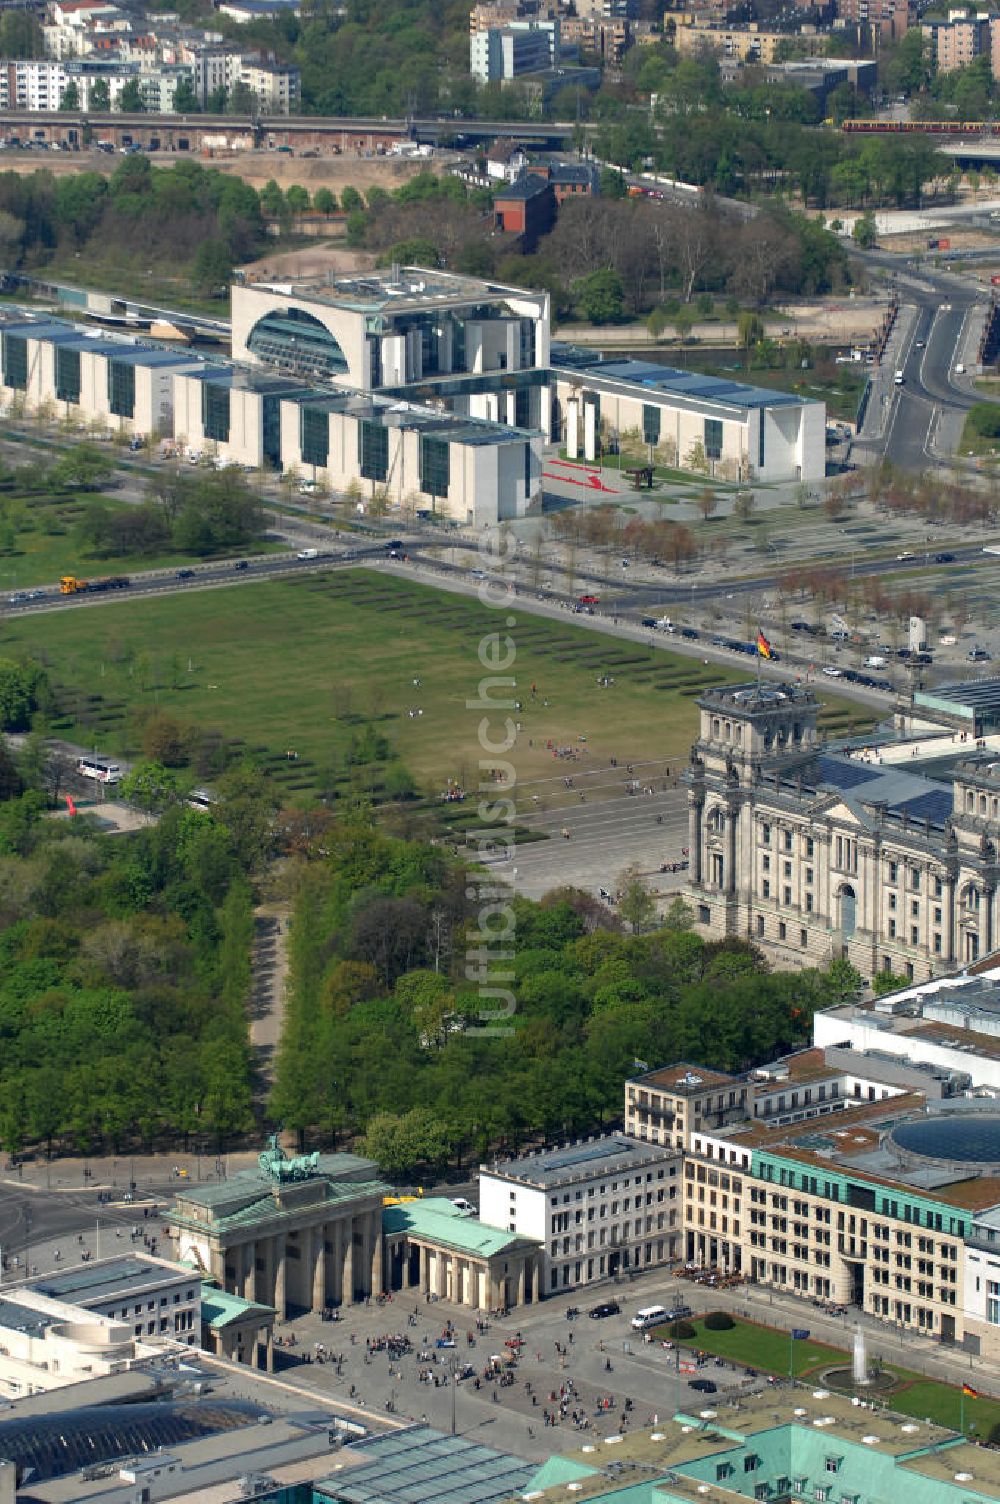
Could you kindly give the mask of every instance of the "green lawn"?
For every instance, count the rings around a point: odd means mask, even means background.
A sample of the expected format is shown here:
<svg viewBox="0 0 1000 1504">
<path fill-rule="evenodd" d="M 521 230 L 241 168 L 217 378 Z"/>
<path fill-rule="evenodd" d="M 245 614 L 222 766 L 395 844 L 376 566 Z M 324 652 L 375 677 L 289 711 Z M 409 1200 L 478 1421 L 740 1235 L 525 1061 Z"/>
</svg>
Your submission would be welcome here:
<svg viewBox="0 0 1000 1504">
<path fill-rule="evenodd" d="M 176 550 L 141 556 L 98 555 L 81 548 L 76 536 L 77 525 L 91 497 L 36 495 L 12 496 L 4 492 L 4 499 L 23 503 L 26 526 L 17 530 L 13 547 L 0 552 L 0 602 L 14 591 L 34 586 L 57 584 L 61 574 L 74 574 L 83 578 L 189 565 L 193 562 L 190 555 Z M 241 551 L 250 555 L 274 551 L 278 545 L 261 542 Z M 113 494 L 108 499 L 112 507 L 119 504 Z"/>
<path fill-rule="evenodd" d="M 372 720 L 422 784 L 436 792 L 451 777 L 466 785 L 478 783 L 478 760 L 491 761 L 477 740 L 484 712 L 474 703 L 486 673 L 477 654 L 486 634 L 510 632 L 517 656 L 511 668 L 522 705 L 516 759 L 518 780 L 561 779 L 567 768 L 548 747 L 573 746 L 579 754 L 574 770 L 617 756 L 619 764 L 646 764 L 648 777 L 686 760 L 697 725 L 695 698 L 706 682 L 745 680 L 754 672 L 750 663 L 735 671 L 596 634 L 567 621 L 554 623 L 510 610 L 493 611 L 475 601 L 368 571 L 330 571 L 285 580 L 176 594 L 161 599 L 104 601 L 84 609 L 7 620 L 3 652 L 41 655 L 57 683 L 73 688 L 62 730 L 102 749 L 127 755 L 135 749 L 134 713 L 156 706 L 255 749 L 300 790 L 309 791 L 320 771 L 339 765 L 362 720 Z M 830 701 L 825 724 L 840 731 L 852 714 L 859 729 L 871 720 L 845 702 Z M 500 738 L 505 711 L 494 711 L 489 734 Z M 289 748 L 299 755 L 290 769 L 284 755 Z M 615 680 L 607 689 L 597 684 L 605 674 Z"/>
<path fill-rule="evenodd" d="M 732 1329 L 725 1331 L 713 1331 L 706 1328 L 703 1320 L 695 1320 L 690 1323 L 695 1329 L 696 1336 L 683 1344 L 764 1372 L 787 1377 L 789 1372 L 790 1344 L 795 1376 L 799 1377 L 818 1367 L 828 1367 L 847 1356 L 833 1346 L 810 1339 L 790 1343 L 789 1333 L 750 1322 L 738 1320 Z M 654 1332 L 656 1339 L 669 1340 L 669 1326 Z"/>
<path fill-rule="evenodd" d="M 786 1379 L 789 1374 L 789 1332 L 738 1319 L 733 1329 L 719 1332 L 706 1329 L 703 1320 L 692 1321 L 696 1336 L 682 1344 Z M 958 1430 L 961 1422 L 962 1400 L 959 1388 L 926 1378 L 891 1361 L 892 1334 L 887 1332 L 883 1345 L 875 1337 L 869 1341 L 870 1357 L 882 1356 L 886 1366 L 899 1379 L 899 1387 L 882 1395 L 886 1408 Z M 849 1367 L 850 1353 L 811 1339 L 791 1343 L 795 1377 L 802 1380 L 817 1379 L 821 1371 L 840 1362 Z M 964 1407 L 966 1431 L 974 1427 L 980 1438 L 986 1436 L 994 1425 L 1000 1424 L 1000 1400 L 966 1397 Z M 669 1326 L 654 1331 L 657 1340 L 669 1340 Z M 970 1376 L 973 1387 L 984 1384 L 978 1370 Z"/>
<path fill-rule="evenodd" d="M 959 445 L 959 453 L 963 455 L 973 455 L 981 457 L 994 457 L 1000 450 L 1000 439 L 995 434 L 983 433 L 977 425 L 976 419 L 970 414 L 965 421 Z"/>
</svg>

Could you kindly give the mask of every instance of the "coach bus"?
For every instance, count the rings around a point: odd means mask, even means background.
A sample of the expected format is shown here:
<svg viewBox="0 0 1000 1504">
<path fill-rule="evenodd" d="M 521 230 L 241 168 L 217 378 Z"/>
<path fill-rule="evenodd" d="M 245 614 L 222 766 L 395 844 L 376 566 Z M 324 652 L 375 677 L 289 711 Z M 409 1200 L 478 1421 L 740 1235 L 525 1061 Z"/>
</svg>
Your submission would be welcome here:
<svg viewBox="0 0 1000 1504">
<path fill-rule="evenodd" d="M 77 761 L 76 770 L 79 775 L 107 785 L 120 783 L 122 777 L 121 770 L 117 764 L 93 757 L 82 757 Z"/>
</svg>

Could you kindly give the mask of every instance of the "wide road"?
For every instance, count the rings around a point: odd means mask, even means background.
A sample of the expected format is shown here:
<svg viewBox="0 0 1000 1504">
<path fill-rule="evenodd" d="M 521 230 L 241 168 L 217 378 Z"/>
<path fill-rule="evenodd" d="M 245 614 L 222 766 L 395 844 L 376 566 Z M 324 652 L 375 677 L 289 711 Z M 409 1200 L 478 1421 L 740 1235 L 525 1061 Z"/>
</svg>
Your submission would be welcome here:
<svg viewBox="0 0 1000 1504">
<path fill-rule="evenodd" d="M 299 574 L 305 571 L 359 562 L 385 555 L 385 544 L 367 544 L 346 549 L 322 550 L 315 558 L 301 559 L 295 553 L 257 556 L 247 560 L 224 560 L 177 569 L 146 572 L 134 571 L 127 576 L 130 581 L 129 588 L 64 595 L 52 584 L 34 599 L 18 600 L 12 594 L 6 607 L 13 614 L 35 614 L 64 608 L 91 607 L 115 602 L 176 592 L 193 588 L 226 587 L 260 580 Z M 101 578 L 100 571 L 87 571 L 95 579 Z"/>
<path fill-rule="evenodd" d="M 895 366 L 904 373 L 903 387 L 893 386 L 893 370 L 874 373 L 872 402 L 884 400 L 888 409 L 882 445 L 886 458 L 899 467 L 917 472 L 938 461 L 930 445 L 943 412 L 965 412 L 977 399 L 953 381 L 954 366 L 960 359 L 967 320 L 986 294 L 966 279 L 952 273 L 907 266 L 898 256 L 879 251 L 851 252 L 872 272 L 888 274 L 903 304 L 916 308 L 916 316 Z"/>
<path fill-rule="evenodd" d="M 892 404 L 886 431 L 885 454 L 895 465 L 915 472 L 924 468 L 930 458 L 931 427 L 937 422 L 942 408 L 968 409 L 973 400 L 952 384 L 951 377 L 966 322 L 975 299 L 937 303 L 929 293 L 918 304 L 917 318 L 906 342 L 900 368 L 904 376 L 904 385 L 893 389 Z"/>
</svg>

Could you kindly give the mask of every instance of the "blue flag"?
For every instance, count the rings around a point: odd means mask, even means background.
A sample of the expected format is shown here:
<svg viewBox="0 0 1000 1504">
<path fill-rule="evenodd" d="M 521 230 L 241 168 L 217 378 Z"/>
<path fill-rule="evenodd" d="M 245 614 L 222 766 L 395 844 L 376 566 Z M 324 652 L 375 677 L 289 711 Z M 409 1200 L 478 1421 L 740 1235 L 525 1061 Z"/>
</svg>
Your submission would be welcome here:
<svg viewBox="0 0 1000 1504">
<path fill-rule="evenodd" d="M 803 1341 L 808 1339 L 810 1335 L 809 1329 L 792 1329 L 791 1334 L 791 1338 L 794 1340 L 799 1340 Z"/>
</svg>

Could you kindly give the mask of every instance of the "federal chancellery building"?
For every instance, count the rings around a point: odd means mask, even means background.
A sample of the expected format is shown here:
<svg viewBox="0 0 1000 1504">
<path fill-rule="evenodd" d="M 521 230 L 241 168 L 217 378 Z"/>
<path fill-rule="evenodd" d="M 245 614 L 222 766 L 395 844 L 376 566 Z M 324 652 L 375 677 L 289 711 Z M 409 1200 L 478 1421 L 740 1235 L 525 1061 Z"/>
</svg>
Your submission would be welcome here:
<svg viewBox="0 0 1000 1504">
<path fill-rule="evenodd" d="M 42 412 L 64 420 L 164 440 L 218 463 L 293 472 L 337 491 L 359 482 L 365 495 L 382 491 L 389 507 L 423 508 L 464 524 L 487 526 L 523 515 L 541 501 L 543 449 L 558 443 L 570 460 L 593 461 L 622 442 L 657 463 L 738 482 L 816 481 L 825 474 L 825 407 L 819 402 L 646 361 L 608 360 L 551 341 L 549 294 L 437 271 L 399 267 L 350 277 L 238 283 L 232 287 L 232 360 L 217 359 L 14 308 L 0 322 L 0 399 L 11 412 Z"/>
<path fill-rule="evenodd" d="M 689 804 L 690 895 L 699 927 L 713 937 L 736 936 L 756 942 L 792 964 L 818 964 L 844 956 L 866 977 L 885 971 L 919 981 L 977 961 L 1000 944 L 997 892 L 1000 881 L 1000 765 L 987 752 L 955 756 L 946 773 L 930 776 L 914 766 L 881 764 L 876 749 L 830 748 L 816 739 L 817 698 L 801 684 L 764 682 L 711 688 L 699 698 L 700 727 L 685 777 Z"/>
</svg>

